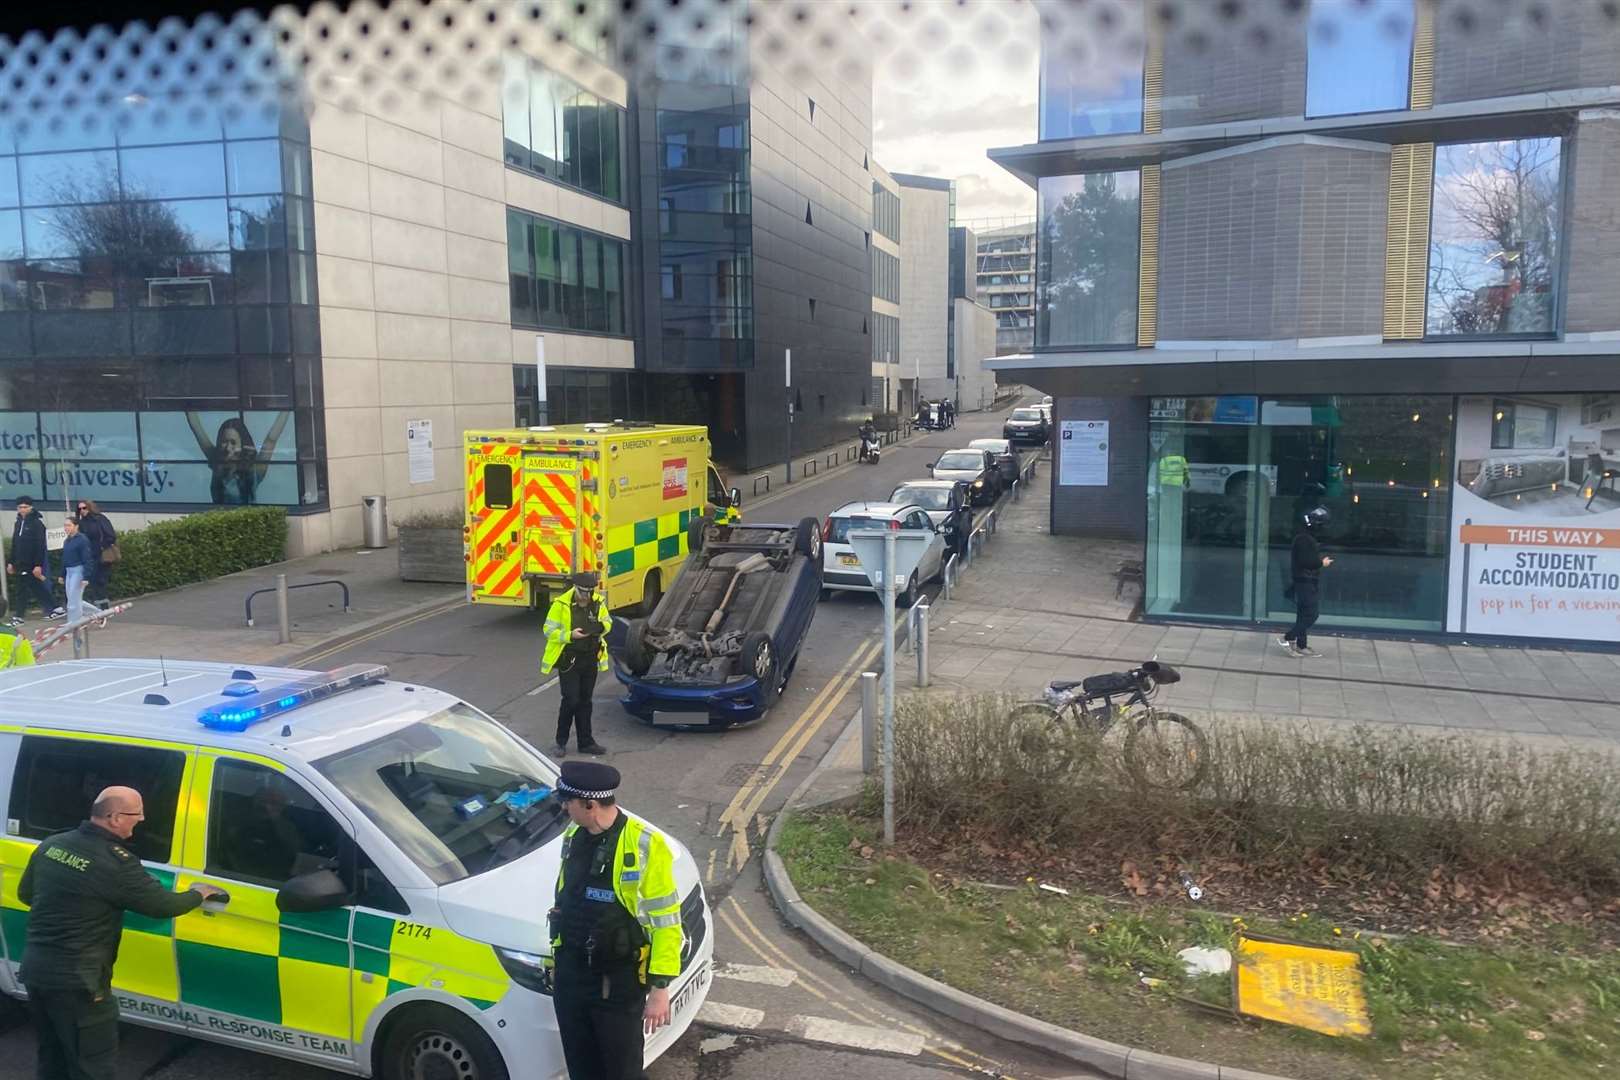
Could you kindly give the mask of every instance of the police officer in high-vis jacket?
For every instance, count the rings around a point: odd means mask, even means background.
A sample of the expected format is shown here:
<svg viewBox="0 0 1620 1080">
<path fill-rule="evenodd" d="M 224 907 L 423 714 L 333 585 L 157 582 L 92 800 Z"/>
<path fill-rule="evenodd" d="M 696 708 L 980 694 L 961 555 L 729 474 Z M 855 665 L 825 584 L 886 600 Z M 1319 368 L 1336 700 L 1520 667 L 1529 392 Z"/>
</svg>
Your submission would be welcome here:
<svg viewBox="0 0 1620 1080">
<path fill-rule="evenodd" d="M 126 909 L 152 919 L 171 919 L 196 909 L 206 899 L 225 899 L 223 890 L 199 882 L 183 893 L 167 890 L 145 871 L 138 857 L 125 846 L 144 815 L 143 799 L 134 789 L 115 787 L 104 790 L 91 807 L 90 819 L 75 829 L 48 837 L 36 847 L 17 886 L 18 899 L 31 906 L 20 978 L 27 989 L 38 1042 L 37 1080 L 113 1080 L 118 1040 L 118 1007 L 110 986 Z"/>
<path fill-rule="evenodd" d="M 554 753 L 557 758 L 566 754 L 570 728 L 577 730 L 578 749 L 585 754 L 601 755 L 607 750 L 595 740 L 591 729 L 592 699 L 598 673 L 609 669 L 606 635 L 611 629 L 611 615 L 598 589 L 599 577 L 595 572 L 584 571 L 574 574 L 572 587 L 552 599 L 543 628 L 545 644 L 541 665 L 542 675 L 558 671 L 560 702 Z"/>
<path fill-rule="evenodd" d="M 666 839 L 653 828 L 621 811 L 615 801 L 620 772 L 600 762 L 570 761 L 563 765 L 556 791 L 573 822 L 564 833 L 554 907 L 550 911 L 555 1010 L 570 1080 L 642 1080 L 645 1037 L 671 1021 L 669 985 L 680 972 L 683 936 L 673 853 Z"/>
</svg>

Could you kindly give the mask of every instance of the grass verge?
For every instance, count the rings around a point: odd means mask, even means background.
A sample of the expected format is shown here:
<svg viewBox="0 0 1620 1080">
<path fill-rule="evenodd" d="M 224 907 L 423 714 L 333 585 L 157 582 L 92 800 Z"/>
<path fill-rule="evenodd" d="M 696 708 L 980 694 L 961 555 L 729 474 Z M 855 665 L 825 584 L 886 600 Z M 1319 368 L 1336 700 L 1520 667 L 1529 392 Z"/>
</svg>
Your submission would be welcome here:
<svg viewBox="0 0 1620 1080">
<path fill-rule="evenodd" d="M 1170 902 L 1123 904 L 1086 895 L 1060 896 L 1038 890 L 1033 879 L 1010 889 L 975 884 L 905 859 L 877 854 L 874 823 L 855 814 L 796 815 L 784 827 L 778 851 L 806 901 L 866 944 L 901 963 L 988 1000 L 1091 1035 L 1163 1053 L 1310 1080 L 1375 1077 L 1391 1080 L 1564 1080 L 1620 1073 L 1620 955 L 1577 926 L 1545 933 L 1535 948 L 1508 942 L 1490 948 L 1452 945 L 1421 937 L 1358 936 L 1308 915 L 1240 922 Z M 1187 945 L 1230 945 L 1244 924 L 1254 932 L 1351 946 L 1360 953 L 1375 1034 L 1367 1039 L 1334 1039 L 1287 1027 L 1229 1018 L 1230 984 L 1228 977 L 1187 978 L 1175 954 Z M 1144 975 L 1161 983 L 1144 988 Z"/>
</svg>

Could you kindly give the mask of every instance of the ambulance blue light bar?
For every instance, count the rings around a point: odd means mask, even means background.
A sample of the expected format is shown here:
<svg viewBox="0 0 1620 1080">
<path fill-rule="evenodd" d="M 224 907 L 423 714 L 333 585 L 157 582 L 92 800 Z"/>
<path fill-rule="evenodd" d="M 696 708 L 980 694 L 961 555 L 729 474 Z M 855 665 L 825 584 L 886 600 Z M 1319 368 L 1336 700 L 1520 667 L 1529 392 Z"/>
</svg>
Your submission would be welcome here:
<svg viewBox="0 0 1620 1080">
<path fill-rule="evenodd" d="M 323 673 L 314 674 L 304 678 L 259 689 L 248 684 L 233 683 L 221 692 L 228 700 L 206 707 L 198 716 L 199 723 L 211 729 L 230 732 L 242 732 L 254 724 L 319 700 L 381 681 L 389 676 L 387 666 L 372 664 L 352 664 Z"/>
</svg>

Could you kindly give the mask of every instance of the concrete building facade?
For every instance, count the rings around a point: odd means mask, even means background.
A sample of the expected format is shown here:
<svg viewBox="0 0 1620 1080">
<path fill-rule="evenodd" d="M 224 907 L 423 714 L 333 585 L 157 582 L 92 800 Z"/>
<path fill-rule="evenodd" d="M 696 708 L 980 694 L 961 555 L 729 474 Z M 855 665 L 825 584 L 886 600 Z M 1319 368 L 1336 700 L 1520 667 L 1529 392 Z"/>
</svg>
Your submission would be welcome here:
<svg viewBox="0 0 1620 1080">
<path fill-rule="evenodd" d="M 977 300 L 994 311 L 997 324 L 996 355 L 1026 353 L 1032 348 L 1034 337 L 1034 273 L 1035 223 L 1030 220 L 1010 223 L 977 223 Z"/>
<path fill-rule="evenodd" d="M 871 334 L 872 346 L 872 399 L 875 413 L 898 409 L 901 333 L 901 267 L 904 257 L 900 241 L 903 212 L 900 187 L 886 169 L 874 162 L 872 169 L 873 227 L 870 235 L 873 289 Z"/>
<path fill-rule="evenodd" d="M 948 372 L 950 249 L 950 230 L 954 222 L 955 194 L 952 180 L 908 174 L 893 174 L 900 191 L 902 212 L 901 231 L 905 257 L 902 263 L 900 299 L 902 334 L 899 369 L 902 413 L 913 413 L 920 398 L 935 401 L 954 393 L 954 380 Z"/>
<path fill-rule="evenodd" d="M 1322 580 L 1323 624 L 1418 633 L 1609 642 L 1620 640 L 1620 564 L 1572 525 L 1620 526 L 1620 280 L 1613 253 L 1620 208 L 1620 17 L 1600 2 L 1503 9 L 1485 20 L 1465 18 L 1461 3 L 1402 0 L 1370 5 L 1319 0 L 1292 13 L 1267 11 L 1262 35 L 1243 18 L 1183 7 L 1189 18 L 1164 23 L 1158 10 L 1130 3 L 1107 72 L 1075 62 L 1082 33 L 1062 3 L 1045 6 L 1039 143 L 990 152 L 1038 193 L 1035 337 L 1029 352 L 996 360 L 998 371 L 1056 396 L 1058 432 L 1053 529 L 1139 539 L 1143 546 L 1148 617 L 1259 622 L 1291 619 L 1287 551 L 1303 510 L 1323 505 L 1333 517 L 1321 540 L 1337 562 Z"/>
</svg>

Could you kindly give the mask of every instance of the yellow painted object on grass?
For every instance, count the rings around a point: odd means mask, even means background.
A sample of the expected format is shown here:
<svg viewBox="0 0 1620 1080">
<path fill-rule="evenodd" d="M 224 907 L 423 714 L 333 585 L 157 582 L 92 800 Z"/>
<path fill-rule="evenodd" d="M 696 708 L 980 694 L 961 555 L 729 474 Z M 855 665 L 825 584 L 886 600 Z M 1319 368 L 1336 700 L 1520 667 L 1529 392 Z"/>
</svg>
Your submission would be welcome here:
<svg viewBox="0 0 1620 1080">
<path fill-rule="evenodd" d="M 1234 962 L 1234 1003 L 1241 1014 L 1301 1027 L 1332 1036 L 1367 1035 L 1372 1031 L 1357 954 L 1348 950 L 1308 946 L 1281 940 L 1240 936 Z"/>
</svg>

